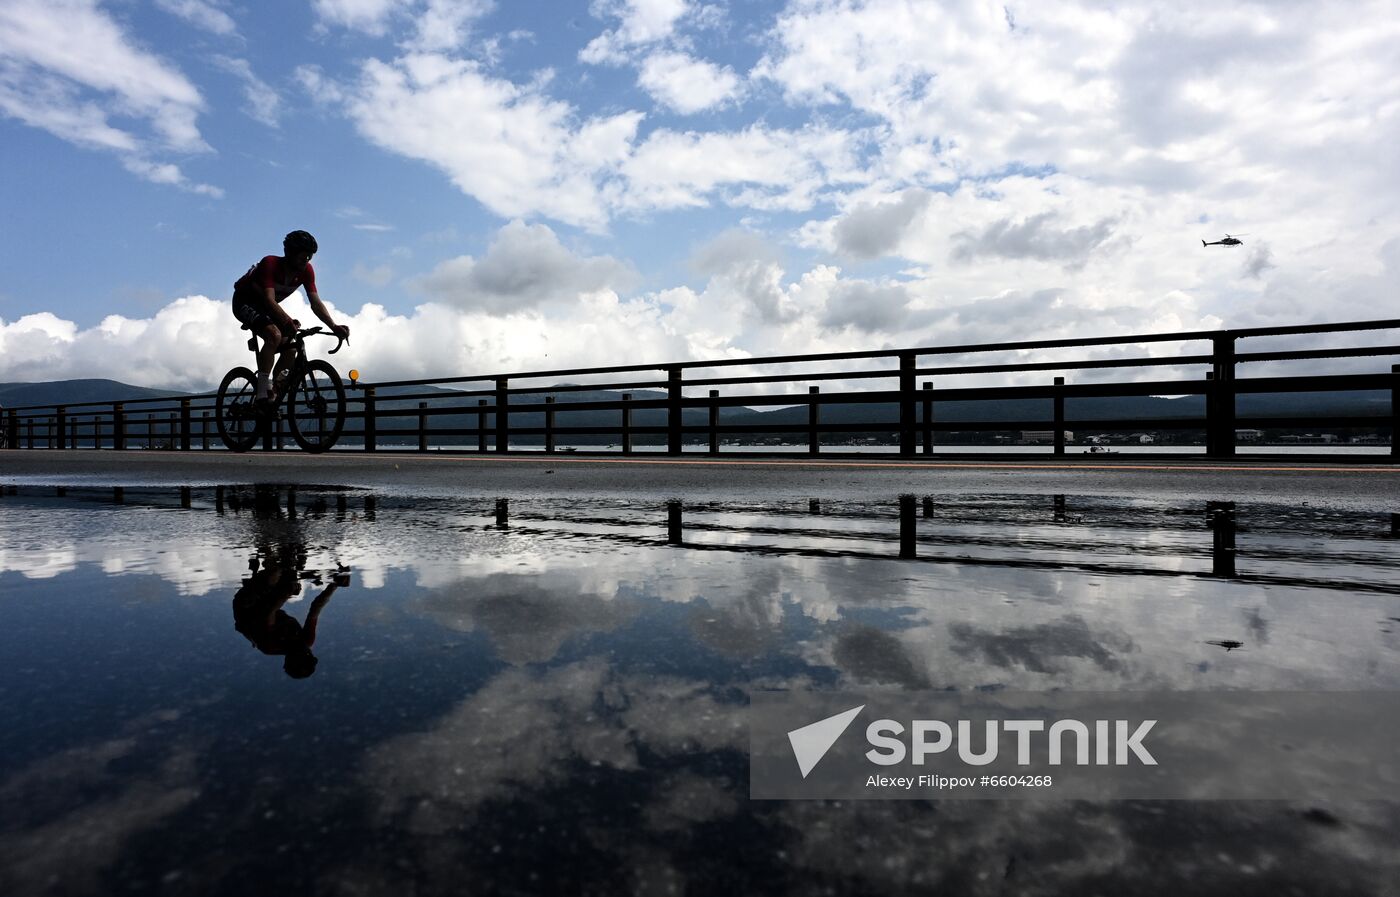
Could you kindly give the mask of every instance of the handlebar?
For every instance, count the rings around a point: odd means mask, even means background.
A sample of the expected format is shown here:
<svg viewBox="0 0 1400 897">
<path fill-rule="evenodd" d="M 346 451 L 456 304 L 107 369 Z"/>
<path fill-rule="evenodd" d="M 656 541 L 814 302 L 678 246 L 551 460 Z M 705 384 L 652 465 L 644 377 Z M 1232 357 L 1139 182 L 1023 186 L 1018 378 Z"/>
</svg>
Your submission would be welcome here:
<svg viewBox="0 0 1400 897">
<path fill-rule="evenodd" d="M 311 335 L 323 334 L 328 336 L 335 335 L 338 341 L 336 347 L 329 350 L 328 354 L 334 354 L 340 350 L 344 344 L 348 344 L 349 340 L 348 336 L 343 337 L 328 331 L 321 327 L 317 326 L 312 328 L 298 330 L 295 335 L 295 338 L 302 339 L 306 336 Z"/>
</svg>

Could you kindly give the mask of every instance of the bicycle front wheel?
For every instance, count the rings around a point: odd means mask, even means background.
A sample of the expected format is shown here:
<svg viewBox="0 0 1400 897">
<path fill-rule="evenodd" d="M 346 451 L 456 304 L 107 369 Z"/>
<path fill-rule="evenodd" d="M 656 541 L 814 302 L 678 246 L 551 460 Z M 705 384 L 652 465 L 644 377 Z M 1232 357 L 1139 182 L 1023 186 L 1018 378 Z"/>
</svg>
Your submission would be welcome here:
<svg viewBox="0 0 1400 897">
<path fill-rule="evenodd" d="M 292 437 L 304 451 L 316 453 L 330 449 L 341 435 L 345 417 L 345 392 L 340 376 L 328 362 L 319 359 L 310 362 L 302 369 L 297 379 L 291 384 L 287 400 L 287 409 Z"/>
<path fill-rule="evenodd" d="M 258 438 L 263 416 L 253 403 L 256 393 L 256 374 L 244 367 L 235 367 L 226 374 L 218 390 L 216 410 L 217 423 L 220 435 L 228 449 L 235 452 L 244 452 L 252 448 Z"/>
</svg>

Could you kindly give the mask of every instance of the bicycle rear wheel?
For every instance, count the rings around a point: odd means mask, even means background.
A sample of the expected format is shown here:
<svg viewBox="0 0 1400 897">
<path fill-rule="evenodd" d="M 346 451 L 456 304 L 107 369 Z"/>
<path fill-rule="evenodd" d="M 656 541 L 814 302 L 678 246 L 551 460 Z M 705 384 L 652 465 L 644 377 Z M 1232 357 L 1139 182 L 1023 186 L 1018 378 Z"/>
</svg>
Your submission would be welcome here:
<svg viewBox="0 0 1400 897">
<path fill-rule="evenodd" d="M 345 416 L 345 392 L 340 376 L 328 362 L 318 359 L 308 363 L 301 371 L 295 382 L 291 384 L 287 400 L 287 409 L 292 437 L 307 452 L 324 452 L 335 444 L 342 432 Z"/>
<path fill-rule="evenodd" d="M 217 395 L 216 416 L 220 435 L 228 449 L 235 452 L 244 452 L 253 447 L 259 437 L 263 416 L 253 403 L 256 393 L 256 374 L 244 367 L 236 367 L 225 374 Z"/>
</svg>

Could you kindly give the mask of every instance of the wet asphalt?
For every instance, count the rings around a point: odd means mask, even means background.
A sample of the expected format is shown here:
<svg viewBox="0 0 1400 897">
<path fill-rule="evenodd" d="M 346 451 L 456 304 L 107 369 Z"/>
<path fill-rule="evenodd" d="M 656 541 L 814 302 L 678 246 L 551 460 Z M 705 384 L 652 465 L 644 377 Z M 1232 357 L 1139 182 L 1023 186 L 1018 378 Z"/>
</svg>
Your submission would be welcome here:
<svg viewBox="0 0 1400 897">
<path fill-rule="evenodd" d="M 298 452 L 230 454 L 225 452 L 0 450 L 0 485 L 187 486 L 254 484 L 354 487 L 402 494 L 533 497 L 581 495 L 718 500 L 876 499 L 903 494 L 1086 494 L 1130 497 L 1265 502 L 1400 513 L 1400 465 L 1310 458 L 1211 460 L 1192 458 L 1137 455 L 1108 459 L 1079 456 L 954 457 L 810 459 L 748 456 L 732 458 L 557 454 L 548 458 L 528 453 L 490 455 L 404 452 L 340 452 L 318 456 Z"/>
</svg>

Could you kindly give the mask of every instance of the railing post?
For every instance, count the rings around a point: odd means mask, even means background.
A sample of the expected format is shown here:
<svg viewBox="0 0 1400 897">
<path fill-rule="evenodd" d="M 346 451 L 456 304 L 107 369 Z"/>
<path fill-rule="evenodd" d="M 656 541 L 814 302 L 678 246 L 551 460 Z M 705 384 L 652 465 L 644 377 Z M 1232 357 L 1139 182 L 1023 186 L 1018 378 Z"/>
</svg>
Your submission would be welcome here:
<svg viewBox="0 0 1400 897">
<path fill-rule="evenodd" d="M 1208 455 L 1220 457 L 1233 456 L 1236 452 L 1234 435 L 1236 398 L 1234 388 L 1235 372 L 1235 337 L 1227 332 L 1213 337 L 1212 389 L 1214 400 L 1207 403 Z"/>
<path fill-rule="evenodd" d="M 209 450 L 209 424 L 210 412 L 203 411 L 201 421 L 201 450 Z"/>
<path fill-rule="evenodd" d="M 667 543 L 671 545 L 682 545 L 684 541 L 683 532 L 683 509 L 682 502 L 678 500 L 669 500 L 667 504 L 668 517 L 667 526 Z"/>
<path fill-rule="evenodd" d="M 708 396 L 711 400 L 708 409 L 709 441 L 709 453 L 714 454 L 719 454 L 719 441 L 718 428 L 719 408 L 718 403 L 714 400 L 718 398 L 719 390 L 709 390 Z"/>
<path fill-rule="evenodd" d="M 27 447 L 31 450 L 35 448 L 35 435 L 34 431 L 35 427 L 35 419 L 31 417 L 26 420 L 28 437 L 27 440 Z"/>
<path fill-rule="evenodd" d="M 114 403 L 113 408 L 113 447 L 117 450 L 125 450 L 126 446 L 125 431 L 125 416 L 123 403 Z"/>
<path fill-rule="evenodd" d="M 61 450 L 66 448 L 67 424 L 66 407 L 61 405 L 56 407 L 57 422 L 56 447 Z"/>
<path fill-rule="evenodd" d="M 1054 437 L 1054 455 L 1065 455 L 1065 402 L 1063 388 L 1065 381 L 1065 377 L 1054 377 L 1055 392 L 1053 399 Z"/>
<path fill-rule="evenodd" d="M 554 407 L 555 401 L 555 396 L 548 396 L 544 398 L 545 408 L 545 449 L 546 453 L 552 453 L 556 451 L 554 430 L 555 424 L 555 411 Z"/>
<path fill-rule="evenodd" d="M 8 413 L 6 428 L 7 432 L 6 445 L 10 448 L 18 448 L 19 434 L 18 412 L 12 408 Z"/>
<path fill-rule="evenodd" d="M 916 429 L 915 424 L 916 392 L 915 387 L 915 356 L 908 352 L 899 354 L 899 410 L 900 454 L 904 456 L 911 456 L 915 454 Z"/>
<path fill-rule="evenodd" d="M 375 387 L 369 386 L 364 388 L 364 442 L 363 449 L 367 452 L 373 452 L 377 450 L 377 422 L 376 391 Z"/>
<path fill-rule="evenodd" d="M 483 453 L 487 451 L 487 438 L 485 426 L 485 413 L 478 410 L 477 415 L 478 451 Z M 481 399 L 477 401 L 479 408 L 486 406 L 488 403 L 486 399 Z"/>
<path fill-rule="evenodd" d="M 508 451 L 509 439 L 508 378 L 498 378 L 495 382 L 496 418 L 496 440 L 495 451 L 502 453 Z"/>
<path fill-rule="evenodd" d="M 1205 408 L 1206 420 L 1205 425 L 1206 453 L 1207 457 L 1216 455 L 1216 435 L 1212 425 L 1217 417 L 1216 406 L 1218 398 L 1214 385 L 1214 371 L 1207 371 L 1205 377 L 1207 384 L 1207 390 L 1205 394 Z"/>
<path fill-rule="evenodd" d="M 914 494 L 901 494 L 899 498 L 900 532 L 899 536 L 900 546 L 899 557 L 903 559 L 912 559 L 917 557 L 917 523 L 915 498 Z"/>
<path fill-rule="evenodd" d="M 191 403 L 190 399 L 182 399 L 180 403 L 180 450 L 189 451 L 192 447 L 192 424 Z"/>
<path fill-rule="evenodd" d="M 922 402 L 923 408 L 923 454 L 928 455 L 933 454 L 934 439 L 933 422 L 933 403 L 932 398 L 933 384 L 931 381 L 923 384 L 924 397 Z"/>
<path fill-rule="evenodd" d="M 629 405 L 633 395 L 629 393 L 622 393 L 622 399 L 623 405 L 621 413 L 622 417 L 621 449 L 624 454 L 629 454 L 633 452 L 632 435 L 632 411 Z"/>
<path fill-rule="evenodd" d="M 808 416 L 808 453 L 816 456 L 820 451 L 820 404 L 815 397 L 820 393 L 820 386 L 809 386 Z"/>
<path fill-rule="evenodd" d="M 1392 407 L 1391 416 L 1391 442 L 1390 457 L 1395 458 L 1400 458 L 1400 365 L 1392 365 L 1391 371 L 1392 377 L 1391 403 Z"/>
<path fill-rule="evenodd" d="M 679 455 L 683 452 L 682 437 L 682 367 L 667 367 L 667 388 L 668 394 L 667 417 L 668 455 Z"/>
<path fill-rule="evenodd" d="M 1236 576 L 1236 515 L 1234 502 L 1207 502 L 1208 523 L 1212 531 L 1212 575 L 1232 578 Z"/>
<path fill-rule="evenodd" d="M 263 437 L 262 450 L 269 452 L 273 451 L 279 447 L 281 422 L 280 417 L 275 417 L 267 422 L 263 429 Z"/>
<path fill-rule="evenodd" d="M 427 442 L 427 417 L 426 413 L 427 401 L 420 401 L 418 404 L 419 413 L 418 418 L 418 450 L 421 452 L 426 452 L 428 447 Z"/>
</svg>

